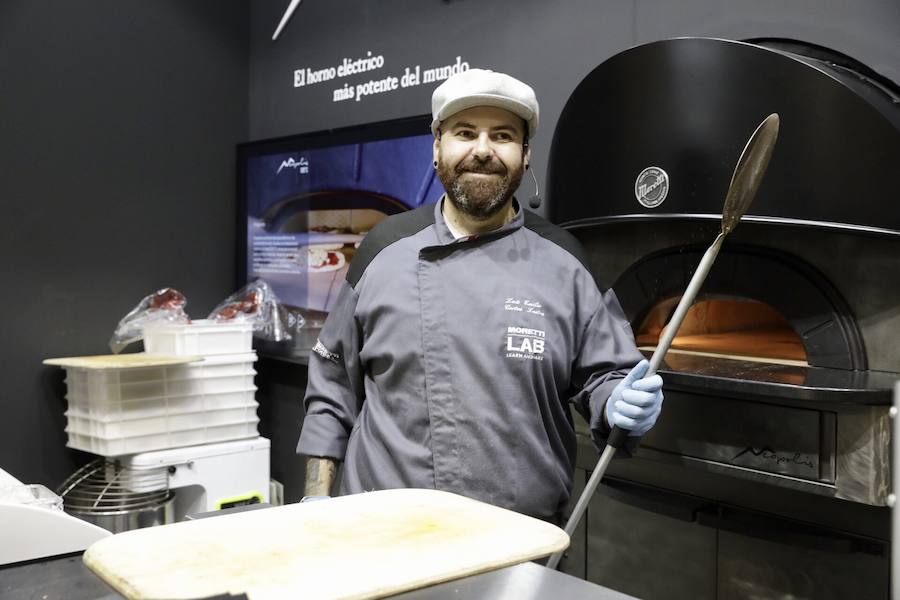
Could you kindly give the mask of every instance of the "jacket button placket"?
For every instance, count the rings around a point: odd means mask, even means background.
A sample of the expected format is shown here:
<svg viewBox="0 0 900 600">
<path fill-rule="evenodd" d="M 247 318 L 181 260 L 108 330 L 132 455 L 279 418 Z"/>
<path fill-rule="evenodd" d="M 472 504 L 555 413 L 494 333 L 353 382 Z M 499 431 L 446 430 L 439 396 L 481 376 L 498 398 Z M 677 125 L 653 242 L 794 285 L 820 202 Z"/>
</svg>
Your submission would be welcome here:
<svg viewBox="0 0 900 600">
<path fill-rule="evenodd" d="M 427 248 L 420 251 L 417 272 L 421 315 L 423 359 L 425 370 L 425 391 L 430 427 L 435 484 L 436 489 L 452 491 L 458 488 L 459 450 L 455 420 L 456 406 L 452 385 L 450 367 L 450 355 L 444 304 L 447 296 L 440 275 L 442 252 L 440 248 Z"/>
</svg>

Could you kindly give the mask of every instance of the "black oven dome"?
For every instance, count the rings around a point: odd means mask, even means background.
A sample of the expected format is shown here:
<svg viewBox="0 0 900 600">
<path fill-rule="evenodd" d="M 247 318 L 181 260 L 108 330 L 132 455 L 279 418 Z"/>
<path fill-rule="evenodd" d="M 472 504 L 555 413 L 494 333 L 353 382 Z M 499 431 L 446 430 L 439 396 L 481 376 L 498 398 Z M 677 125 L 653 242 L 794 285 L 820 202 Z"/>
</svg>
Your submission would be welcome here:
<svg viewBox="0 0 900 600">
<path fill-rule="evenodd" d="M 547 190 L 550 219 L 562 224 L 622 217 L 645 218 L 667 215 L 719 215 L 735 164 L 750 134 L 764 117 L 776 111 L 781 116 L 781 130 L 770 166 L 748 216 L 771 221 L 829 223 L 900 234 L 900 188 L 893 182 L 900 160 L 900 105 L 895 91 L 845 67 L 781 49 L 740 42 L 703 38 L 679 38 L 639 46 L 618 54 L 594 69 L 575 89 L 560 116 L 551 145 Z M 651 166 L 666 171 L 669 185 L 663 202 L 649 209 L 636 200 L 638 175 Z M 644 185 L 657 181 L 652 174 Z"/>
</svg>

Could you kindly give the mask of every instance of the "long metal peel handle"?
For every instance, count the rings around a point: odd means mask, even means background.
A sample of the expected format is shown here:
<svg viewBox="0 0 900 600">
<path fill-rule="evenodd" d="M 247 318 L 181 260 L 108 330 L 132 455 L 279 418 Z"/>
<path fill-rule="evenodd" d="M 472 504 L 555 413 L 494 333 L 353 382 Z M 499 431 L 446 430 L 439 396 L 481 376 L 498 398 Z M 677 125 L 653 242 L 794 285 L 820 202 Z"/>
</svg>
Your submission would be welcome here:
<svg viewBox="0 0 900 600">
<path fill-rule="evenodd" d="M 703 256 L 663 333 L 649 362 L 649 366 L 645 378 L 655 374 L 663 360 L 687 313 L 694 301 L 708 274 L 720 250 L 726 234 L 721 231 Z"/>
<path fill-rule="evenodd" d="M 655 374 L 670 346 L 695 298 L 706 278 L 718 254 L 727 233 L 721 232 L 706 251 L 691 279 L 650 360 L 645 378 Z M 572 536 L 580 521 L 596 489 L 603 477 L 617 449 L 623 445 L 628 436 L 628 431 L 614 425 L 606 445 L 595 467 L 564 528 L 567 535 Z M 550 556 L 545 565 L 555 570 L 563 554 L 563 550 Z"/>
<path fill-rule="evenodd" d="M 564 528 L 565 532 L 571 537 L 579 523 L 596 488 L 603 476 L 618 447 L 613 445 L 613 436 L 620 432 L 620 446 L 627 435 L 627 431 L 615 426 L 602 453 L 583 492 L 579 498 L 574 509 Z M 565 551 L 560 551 L 550 556 L 545 566 L 555 570 Z"/>
</svg>

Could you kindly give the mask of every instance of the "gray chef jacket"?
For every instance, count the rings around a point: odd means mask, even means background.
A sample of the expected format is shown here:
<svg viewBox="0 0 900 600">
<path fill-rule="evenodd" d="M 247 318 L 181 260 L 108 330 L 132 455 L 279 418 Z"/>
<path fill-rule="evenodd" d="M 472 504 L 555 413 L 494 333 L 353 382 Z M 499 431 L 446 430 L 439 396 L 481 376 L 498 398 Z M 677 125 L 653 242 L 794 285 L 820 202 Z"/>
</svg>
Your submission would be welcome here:
<svg viewBox="0 0 900 600">
<path fill-rule="evenodd" d="M 514 219 L 497 231 L 456 240 L 445 225 L 440 202 L 382 220 L 363 240 L 310 358 L 305 417 L 297 450 L 299 454 L 343 460 L 342 493 L 405 487 L 433 488 L 457 493 L 537 517 L 553 518 L 570 499 L 576 446 L 570 403 L 588 417 L 598 445 L 610 433 L 602 410 L 615 385 L 641 357 L 613 290 L 602 290 L 586 267 L 578 242 L 567 232 L 518 207 Z"/>
</svg>

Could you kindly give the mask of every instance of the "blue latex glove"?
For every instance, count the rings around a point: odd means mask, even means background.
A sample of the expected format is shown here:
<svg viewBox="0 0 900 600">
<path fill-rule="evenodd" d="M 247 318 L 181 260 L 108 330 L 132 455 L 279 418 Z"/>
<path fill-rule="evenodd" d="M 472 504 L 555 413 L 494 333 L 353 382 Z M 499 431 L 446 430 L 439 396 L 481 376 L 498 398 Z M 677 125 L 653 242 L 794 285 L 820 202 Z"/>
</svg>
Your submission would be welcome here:
<svg viewBox="0 0 900 600">
<path fill-rule="evenodd" d="M 649 367 L 648 360 L 641 360 L 615 388 L 606 404 L 605 411 L 607 422 L 610 427 L 617 426 L 622 429 L 629 430 L 629 436 L 641 436 L 653 427 L 660 413 L 663 399 L 662 388 L 663 382 L 661 377 L 655 374 L 649 377 L 644 377 Z"/>
</svg>

